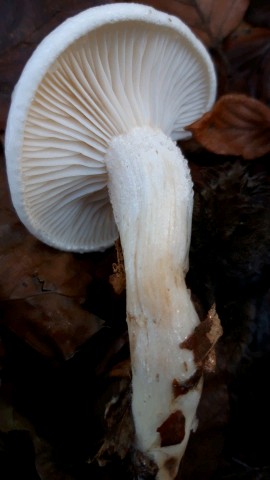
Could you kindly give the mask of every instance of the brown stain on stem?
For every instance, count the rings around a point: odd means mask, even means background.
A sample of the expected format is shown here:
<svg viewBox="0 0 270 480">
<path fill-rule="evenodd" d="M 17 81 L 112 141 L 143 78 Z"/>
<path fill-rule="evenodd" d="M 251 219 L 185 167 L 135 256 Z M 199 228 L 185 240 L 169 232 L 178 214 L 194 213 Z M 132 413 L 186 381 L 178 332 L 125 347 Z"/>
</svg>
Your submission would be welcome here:
<svg viewBox="0 0 270 480">
<path fill-rule="evenodd" d="M 169 446 L 176 445 L 182 442 L 185 436 L 185 417 L 181 410 L 177 410 L 170 415 L 156 431 L 160 433 L 161 443 L 161 447 L 165 447 Z"/>
<path fill-rule="evenodd" d="M 173 380 L 172 385 L 174 399 L 175 399 L 181 395 L 185 395 L 186 394 L 197 386 L 201 378 L 202 374 L 202 368 L 198 368 L 192 376 L 185 381 L 184 382 L 180 382 L 176 379 Z"/>
</svg>

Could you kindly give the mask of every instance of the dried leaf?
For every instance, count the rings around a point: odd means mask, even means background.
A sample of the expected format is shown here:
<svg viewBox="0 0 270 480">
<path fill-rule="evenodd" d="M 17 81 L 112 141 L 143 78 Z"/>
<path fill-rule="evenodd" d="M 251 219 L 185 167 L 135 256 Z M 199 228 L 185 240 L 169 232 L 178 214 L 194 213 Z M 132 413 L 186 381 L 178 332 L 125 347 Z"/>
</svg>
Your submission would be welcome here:
<svg viewBox="0 0 270 480">
<path fill-rule="evenodd" d="M 156 8 L 176 16 L 183 20 L 206 45 L 210 47 L 214 47 L 235 29 L 242 19 L 249 5 L 249 0 L 172 0 L 169 2 L 165 0 L 151 0 L 147 2 Z"/>
<path fill-rule="evenodd" d="M 103 322 L 99 318 L 83 309 L 77 300 L 55 294 L 48 293 L 23 299 L 16 300 L 12 300 L 0 303 L 0 313 L 1 317 L 0 324 L 4 325 L 21 337 L 29 344 L 45 356 L 61 356 L 66 359 L 71 358 L 79 347 L 89 338 L 95 334 L 103 326 Z"/>
<path fill-rule="evenodd" d="M 209 363 L 209 357 L 210 353 L 214 350 L 219 339 L 222 335 L 223 331 L 219 317 L 216 311 L 215 303 L 209 310 L 206 318 L 202 321 L 199 324 L 194 330 L 190 336 L 188 337 L 180 344 L 180 348 L 192 350 L 194 355 L 194 360 L 198 368 L 204 367 L 205 361 L 207 364 L 206 370 L 209 371 L 210 364 Z M 210 368 L 210 371 L 214 371 L 215 365 L 211 364 L 213 368 Z"/>
<path fill-rule="evenodd" d="M 131 364 L 130 359 L 127 359 L 120 362 L 113 367 L 109 375 L 111 376 L 109 377 L 130 378 L 131 378 Z"/>
<path fill-rule="evenodd" d="M 255 26 L 262 27 L 270 28 L 270 17 L 269 0 L 261 0 L 259 1 L 260 2 L 256 1 L 251 2 L 250 8 L 248 9 L 247 16 L 247 21 L 253 25 Z"/>
<path fill-rule="evenodd" d="M 260 101 L 240 94 L 228 94 L 219 99 L 212 110 L 206 114 L 199 120 L 187 128 L 192 132 L 197 141 L 209 150 L 218 154 L 227 155 L 239 155 L 246 159 L 252 159 L 260 157 L 270 151 L 270 109 Z"/>
<path fill-rule="evenodd" d="M 268 105 L 270 102 L 270 86 L 269 82 L 270 70 L 270 30 L 263 28 L 253 28 L 248 25 L 243 25 L 243 29 L 239 30 L 227 40 L 224 46 L 224 52 L 229 64 L 229 76 L 227 76 L 227 88 L 226 92 L 230 91 L 233 92 L 245 93 L 262 101 Z"/>
</svg>

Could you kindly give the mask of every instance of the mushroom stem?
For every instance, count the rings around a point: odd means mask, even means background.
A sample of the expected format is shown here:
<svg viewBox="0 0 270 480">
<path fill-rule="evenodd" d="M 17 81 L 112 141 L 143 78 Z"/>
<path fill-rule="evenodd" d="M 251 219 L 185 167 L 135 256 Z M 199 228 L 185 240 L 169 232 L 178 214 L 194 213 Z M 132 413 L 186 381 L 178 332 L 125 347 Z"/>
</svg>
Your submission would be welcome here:
<svg viewBox="0 0 270 480">
<path fill-rule="evenodd" d="M 188 268 L 188 261 L 193 203 L 192 183 L 187 163 L 178 147 L 160 130 L 144 127 L 135 129 L 113 139 L 106 155 L 109 191 L 117 226 L 119 230 L 125 265 L 127 292 L 127 313 L 132 369 L 132 408 L 136 437 L 136 447 L 155 462 L 158 468 L 157 480 L 167 480 L 175 478 L 192 428 L 201 392 L 202 381 L 194 360 L 193 351 L 181 348 L 182 343 L 193 331 L 199 321 L 185 283 L 185 275 Z"/>
</svg>

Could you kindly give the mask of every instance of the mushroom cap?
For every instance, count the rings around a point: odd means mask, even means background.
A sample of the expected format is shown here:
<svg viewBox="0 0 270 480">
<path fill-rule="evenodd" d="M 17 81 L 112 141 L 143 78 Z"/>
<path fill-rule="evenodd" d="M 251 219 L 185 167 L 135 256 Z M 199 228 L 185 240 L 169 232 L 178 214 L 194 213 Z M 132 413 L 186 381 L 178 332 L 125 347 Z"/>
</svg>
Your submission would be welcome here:
<svg viewBox="0 0 270 480">
<path fill-rule="evenodd" d="M 26 65 L 14 90 L 7 124 L 5 145 L 8 179 L 13 203 L 21 220 L 34 235 L 46 243 L 59 249 L 83 252 L 104 249 L 112 245 L 118 236 L 107 189 L 107 175 L 104 157 L 113 137 L 127 132 L 134 127 L 147 126 L 160 129 L 174 140 L 188 137 L 185 127 L 211 108 L 215 98 L 216 86 L 215 72 L 207 51 L 186 25 L 176 18 L 144 5 L 119 3 L 91 8 L 67 20 L 46 37 L 36 49 Z"/>
</svg>

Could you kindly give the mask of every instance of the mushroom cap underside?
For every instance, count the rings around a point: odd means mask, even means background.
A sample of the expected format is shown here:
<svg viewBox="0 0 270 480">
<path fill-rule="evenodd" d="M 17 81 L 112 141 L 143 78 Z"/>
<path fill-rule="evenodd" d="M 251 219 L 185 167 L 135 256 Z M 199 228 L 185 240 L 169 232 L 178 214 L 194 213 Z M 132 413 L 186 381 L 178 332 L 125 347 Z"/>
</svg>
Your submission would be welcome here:
<svg viewBox="0 0 270 480">
<path fill-rule="evenodd" d="M 178 19 L 147 6 L 132 4 L 114 4 L 91 8 L 69 19 L 49 34 L 37 48 L 28 62 L 14 91 L 7 126 L 5 143 L 8 179 L 13 203 L 21 220 L 34 235 L 46 243 L 59 249 L 83 252 L 103 249 L 112 245 L 118 235 L 107 190 L 107 175 L 104 157 L 112 139 L 136 127 L 146 126 L 159 129 L 175 140 L 188 137 L 185 127 L 210 109 L 215 97 L 216 85 L 214 69 L 207 51 L 187 27 Z"/>
</svg>

